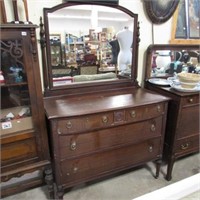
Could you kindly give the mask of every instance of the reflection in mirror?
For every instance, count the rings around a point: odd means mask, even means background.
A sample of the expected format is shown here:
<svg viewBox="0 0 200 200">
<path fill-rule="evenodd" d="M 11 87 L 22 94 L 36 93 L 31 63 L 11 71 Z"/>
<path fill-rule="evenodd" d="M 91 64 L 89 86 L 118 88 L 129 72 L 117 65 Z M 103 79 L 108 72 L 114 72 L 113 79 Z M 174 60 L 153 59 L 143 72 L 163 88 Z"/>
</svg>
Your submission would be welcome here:
<svg viewBox="0 0 200 200">
<path fill-rule="evenodd" d="M 178 46 L 181 48 L 172 48 L 171 50 L 170 45 L 168 49 L 167 46 L 165 49 L 161 48 L 151 48 L 150 47 L 151 51 L 149 51 L 150 55 L 149 61 L 151 70 L 150 73 L 150 77 L 167 77 L 172 76 L 177 73 L 184 72 L 196 73 L 200 73 L 200 50 L 197 45 L 190 48 L 186 46 Z"/>
<path fill-rule="evenodd" d="M 133 37 L 135 33 L 134 26 L 134 15 L 128 14 L 118 9 L 101 5 L 88 5 L 73 5 L 61 8 L 48 9 L 44 9 L 44 17 L 46 17 L 45 31 L 47 31 L 46 37 L 47 49 L 47 64 L 50 71 L 50 83 L 52 80 L 54 86 L 67 85 L 73 83 L 77 83 L 91 81 L 109 80 L 130 79 L 132 75 L 132 69 L 136 63 L 133 52 L 135 48 Z M 48 51 L 48 45 L 50 50 Z"/>
</svg>

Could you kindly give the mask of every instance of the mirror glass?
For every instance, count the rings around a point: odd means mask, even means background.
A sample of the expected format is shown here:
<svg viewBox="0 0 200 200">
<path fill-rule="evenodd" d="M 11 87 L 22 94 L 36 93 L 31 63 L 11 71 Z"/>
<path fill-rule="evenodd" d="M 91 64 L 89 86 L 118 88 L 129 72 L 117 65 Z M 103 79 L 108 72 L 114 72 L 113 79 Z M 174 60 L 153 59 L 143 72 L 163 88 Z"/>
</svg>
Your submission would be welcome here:
<svg viewBox="0 0 200 200">
<path fill-rule="evenodd" d="M 46 8 L 44 10 L 44 15 L 45 35 L 47 51 L 47 64 L 48 76 L 50 87 L 67 86 L 83 83 L 105 81 L 114 81 L 131 80 L 133 77 L 133 68 L 136 68 L 136 44 L 134 42 L 134 37 L 136 37 L 136 30 L 137 19 L 135 19 L 136 15 L 129 11 L 127 13 L 125 8 L 119 10 L 120 6 L 106 6 L 97 4 L 80 4 L 70 3 L 61 6 L 57 6 L 50 9 Z"/>
<path fill-rule="evenodd" d="M 200 73 L 200 50 L 199 48 L 194 46 L 195 47 L 191 48 L 183 47 L 179 49 L 172 49 L 168 48 L 164 49 L 159 49 L 157 48 L 152 50 L 152 53 L 151 53 L 149 62 L 151 71 L 150 72 L 150 77 L 167 77 L 172 76 L 177 73 L 184 72 L 182 71 L 193 73 Z"/>
</svg>

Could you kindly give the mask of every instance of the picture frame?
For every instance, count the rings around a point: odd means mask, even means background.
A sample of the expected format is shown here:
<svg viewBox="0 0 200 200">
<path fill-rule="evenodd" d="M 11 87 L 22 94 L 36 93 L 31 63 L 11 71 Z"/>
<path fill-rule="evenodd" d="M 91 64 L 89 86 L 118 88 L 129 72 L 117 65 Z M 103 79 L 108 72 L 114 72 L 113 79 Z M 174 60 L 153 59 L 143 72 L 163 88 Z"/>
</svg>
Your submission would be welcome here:
<svg viewBox="0 0 200 200">
<path fill-rule="evenodd" d="M 199 0 L 180 0 L 180 2 L 173 16 L 172 27 L 171 37 L 170 44 L 199 44 L 200 46 L 200 4 Z"/>
<path fill-rule="evenodd" d="M 199 39 L 200 37 L 200 1 L 198 0 L 191 0 L 189 1 L 188 2 L 188 28 L 189 38 L 194 38 Z"/>
<path fill-rule="evenodd" d="M 156 24 L 160 24 L 165 22 L 170 19 L 173 14 L 175 11 L 179 3 L 179 0 L 172 0 L 168 1 L 158 0 L 144 0 L 144 4 L 146 11 L 147 14 L 149 18 L 152 22 Z"/>
</svg>

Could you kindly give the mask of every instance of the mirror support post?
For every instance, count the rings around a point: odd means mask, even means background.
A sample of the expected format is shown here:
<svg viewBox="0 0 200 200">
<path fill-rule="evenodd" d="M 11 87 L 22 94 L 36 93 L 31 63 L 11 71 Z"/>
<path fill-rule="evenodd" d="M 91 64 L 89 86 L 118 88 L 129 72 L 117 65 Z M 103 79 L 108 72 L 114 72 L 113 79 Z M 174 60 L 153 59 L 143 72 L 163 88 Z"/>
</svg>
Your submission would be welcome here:
<svg viewBox="0 0 200 200">
<path fill-rule="evenodd" d="M 41 47 L 42 59 L 43 71 L 44 87 L 45 91 L 47 89 L 49 84 L 48 82 L 47 71 L 48 71 L 47 69 L 46 58 L 45 60 L 46 56 L 46 52 L 45 50 L 46 46 L 46 42 L 45 35 L 44 25 L 42 21 L 42 17 L 40 17 L 40 43 Z"/>
</svg>

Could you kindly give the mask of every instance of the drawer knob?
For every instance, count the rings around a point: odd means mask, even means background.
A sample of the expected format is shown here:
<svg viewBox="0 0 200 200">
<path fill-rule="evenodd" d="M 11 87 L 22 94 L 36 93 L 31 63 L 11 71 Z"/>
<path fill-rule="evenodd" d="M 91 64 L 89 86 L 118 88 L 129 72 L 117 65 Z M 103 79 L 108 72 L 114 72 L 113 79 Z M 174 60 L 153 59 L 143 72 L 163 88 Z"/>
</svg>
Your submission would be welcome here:
<svg viewBox="0 0 200 200">
<path fill-rule="evenodd" d="M 185 143 L 187 144 L 182 144 L 181 147 L 182 150 L 184 150 L 188 148 L 189 147 L 189 143 Z"/>
<path fill-rule="evenodd" d="M 153 146 L 149 146 L 148 150 L 150 153 L 153 152 Z"/>
<path fill-rule="evenodd" d="M 77 145 L 76 142 L 77 141 L 72 141 L 70 147 L 70 148 L 72 151 L 76 150 Z"/>
<path fill-rule="evenodd" d="M 105 123 L 109 122 L 108 121 L 108 117 L 107 116 L 103 116 L 102 118 L 102 122 Z"/>
<path fill-rule="evenodd" d="M 130 114 L 132 118 L 135 118 L 136 116 L 136 112 L 135 111 L 131 111 Z"/>
<path fill-rule="evenodd" d="M 151 128 L 150 128 L 152 132 L 153 130 L 153 133 L 156 129 L 156 128 L 155 124 L 151 124 Z"/>
<path fill-rule="evenodd" d="M 73 169 L 73 173 L 77 173 L 78 169 L 78 167 L 74 167 Z"/>
<path fill-rule="evenodd" d="M 72 128 L 72 124 L 69 120 L 66 125 L 66 126 L 68 129 Z"/>
<path fill-rule="evenodd" d="M 193 102 L 193 98 L 191 98 L 188 100 L 190 104 L 191 103 Z"/>
<path fill-rule="evenodd" d="M 161 112 L 161 106 L 159 105 L 157 105 L 157 111 L 160 112 Z"/>
</svg>

